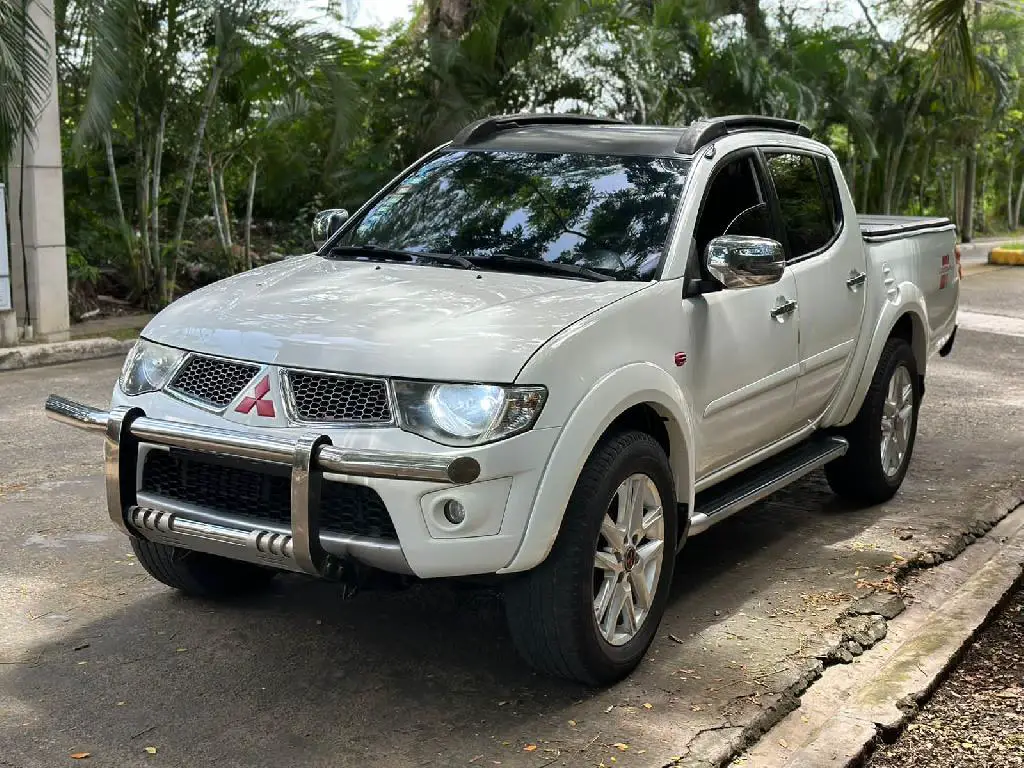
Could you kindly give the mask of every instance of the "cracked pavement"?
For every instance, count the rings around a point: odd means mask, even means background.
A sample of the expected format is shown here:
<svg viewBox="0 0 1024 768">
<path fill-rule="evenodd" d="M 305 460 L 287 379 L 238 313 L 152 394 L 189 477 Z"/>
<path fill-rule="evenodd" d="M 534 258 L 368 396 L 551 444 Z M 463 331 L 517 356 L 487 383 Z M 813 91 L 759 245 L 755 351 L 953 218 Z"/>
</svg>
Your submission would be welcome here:
<svg viewBox="0 0 1024 768">
<path fill-rule="evenodd" d="M 99 436 L 74 431 L 45 419 L 41 403 L 51 391 L 96 404 L 106 403 L 120 363 L 110 359 L 0 374 L 0 661 L 0 765 L 30 768 L 68 764 L 70 753 L 90 752 L 89 765 L 376 766 L 700 766 L 720 764 L 792 708 L 826 663 L 843 663 L 841 619 L 860 597 L 889 586 L 907 569 L 953 556 L 995 521 L 977 522 L 1024 485 L 1024 340 L 1011 324 L 987 324 L 979 331 L 963 325 L 951 358 L 932 360 L 913 463 L 903 490 L 890 504 L 856 511 L 833 499 L 819 473 L 691 540 L 680 557 L 668 613 L 645 662 L 629 680 L 600 692 L 535 676 L 517 659 L 503 625 L 500 599 L 492 590 L 429 582 L 401 592 L 370 591 L 342 601 L 340 587 L 285 575 L 269 595 L 228 605 L 181 598 L 145 575 L 105 516 Z M 986 269 L 964 279 L 962 306 L 975 314 L 1023 319 L 1024 270 Z M 860 605 L 878 635 L 877 616 L 893 610 L 885 592 Z"/>
</svg>

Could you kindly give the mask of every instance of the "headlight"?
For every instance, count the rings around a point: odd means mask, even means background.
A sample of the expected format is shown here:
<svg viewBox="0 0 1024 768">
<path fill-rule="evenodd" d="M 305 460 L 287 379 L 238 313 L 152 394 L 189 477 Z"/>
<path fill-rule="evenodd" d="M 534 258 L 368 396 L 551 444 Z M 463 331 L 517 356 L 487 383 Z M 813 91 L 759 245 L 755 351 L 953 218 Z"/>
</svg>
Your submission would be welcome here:
<svg viewBox="0 0 1024 768">
<path fill-rule="evenodd" d="M 185 353 L 181 351 L 140 339 L 129 353 L 124 363 L 118 385 L 126 395 L 137 395 L 160 390 L 167 382 Z"/>
<path fill-rule="evenodd" d="M 535 423 L 547 396 L 544 387 L 506 387 L 493 385 L 394 381 L 401 428 L 444 444 L 464 446 L 485 443 L 512 436 L 527 430 Z"/>
</svg>

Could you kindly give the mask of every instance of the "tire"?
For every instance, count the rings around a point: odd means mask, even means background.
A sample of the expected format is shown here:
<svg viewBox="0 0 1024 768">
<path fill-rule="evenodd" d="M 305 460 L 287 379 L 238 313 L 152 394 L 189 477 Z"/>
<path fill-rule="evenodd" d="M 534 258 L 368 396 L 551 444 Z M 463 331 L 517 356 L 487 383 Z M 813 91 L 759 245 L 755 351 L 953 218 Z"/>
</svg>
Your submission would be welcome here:
<svg viewBox="0 0 1024 768">
<path fill-rule="evenodd" d="M 227 598 L 261 591 L 266 588 L 276 574 L 276 570 L 249 563 L 166 545 L 132 537 L 131 544 L 139 562 L 151 576 L 168 586 L 193 596 L 209 598 Z"/>
<path fill-rule="evenodd" d="M 844 456 L 826 465 L 825 472 L 829 485 L 838 496 L 866 505 L 880 504 L 893 498 L 903 482 L 913 453 L 921 395 L 919 377 L 913 352 L 907 341 L 901 338 L 889 338 L 886 343 L 863 403 L 854 421 L 840 432 L 849 442 L 849 449 Z M 909 411 L 905 419 L 893 418 L 889 415 L 893 408 L 887 404 L 891 384 L 896 388 L 896 414 L 907 408 L 899 409 L 903 392 L 909 387 Z M 903 424 L 907 429 L 905 441 L 890 442 L 887 454 L 888 463 L 883 462 L 883 434 L 903 435 Z M 901 445 L 903 454 L 896 460 Z M 899 377 L 897 385 L 892 384 Z"/>
<path fill-rule="evenodd" d="M 638 665 L 653 640 L 665 610 L 673 574 L 678 526 L 672 471 L 664 451 L 654 437 L 639 431 L 626 431 L 602 440 L 587 461 L 571 495 L 556 542 L 544 562 L 505 585 L 506 616 L 513 641 L 521 656 L 539 672 L 594 686 L 607 685 L 625 677 Z M 617 528 L 602 528 L 602 522 L 618 523 L 620 487 L 643 495 L 641 526 L 622 526 L 633 531 L 644 530 L 638 540 L 625 541 Z M 604 623 L 612 629 L 606 637 L 595 614 L 597 597 L 605 598 Z M 632 614 L 637 625 L 635 633 L 628 632 L 627 614 Z M 613 608 L 621 594 L 628 602 L 617 614 Z M 658 535 L 661 541 L 660 563 L 654 566 Z M 659 524 L 652 511 L 659 500 L 662 512 Z M 632 612 L 634 589 L 640 609 Z M 645 602 L 640 595 L 644 584 L 650 599 Z M 620 555 L 609 542 L 618 537 Z M 599 569 L 596 560 L 599 556 L 604 567 Z"/>
</svg>

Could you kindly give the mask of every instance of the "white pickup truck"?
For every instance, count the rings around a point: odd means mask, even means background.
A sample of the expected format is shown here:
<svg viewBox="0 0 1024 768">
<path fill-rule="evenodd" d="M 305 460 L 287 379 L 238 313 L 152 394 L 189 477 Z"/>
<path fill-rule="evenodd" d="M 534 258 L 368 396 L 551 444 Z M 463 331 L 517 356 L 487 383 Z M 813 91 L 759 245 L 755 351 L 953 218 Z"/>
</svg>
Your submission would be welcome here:
<svg viewBox="0 0 1024 768">
<path fill-rule="evenodd" d="M 46 406 L 52 418 L 105 433 L 108 512 L 152 577 L 190 594 L 225 595 L 261 588 L 280 570 L 348 580 L 372 569 L 425 578 L 500 575 L 511 635 L 525 659 L 540 670 L 593 685 L 625 677 L 643 658 L 664 614 L 677 554 L 689 538 L 821 466 L 836 493 L 865 504 L 883 503 L 899 489 L 910 462 L 929 359 L 950 352 L 955 336 L 960 274 L 954 227 L 947 219 L 858 217 L 835 155 L 797 122 L 753 116 L 722 117 L 679 127 L 639 126 L 573 115 L 516 115 L 479 120 L 401 173 L 352 216 L 338 210 L 321 213 L 314 227 L 319 250 L 216 282 L 174 302 L 151 321 L 125 363 L 108 411 L 51 395 Z"/>
</svg>

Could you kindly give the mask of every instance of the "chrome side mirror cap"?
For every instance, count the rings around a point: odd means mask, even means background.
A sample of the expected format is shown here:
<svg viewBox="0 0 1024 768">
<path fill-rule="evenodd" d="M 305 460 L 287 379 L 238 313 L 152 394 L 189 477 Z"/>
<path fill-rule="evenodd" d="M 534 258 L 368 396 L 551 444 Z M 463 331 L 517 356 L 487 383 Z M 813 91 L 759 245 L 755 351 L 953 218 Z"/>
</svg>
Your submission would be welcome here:
<svg viewBox="0 0 1024 768">
<path fill-rule="evenodd" d="M 315 247 L 319 249 L 336 233 L 349 217 L 348 211 L 344 209 L 327 209 L 316 214 L 311 229 L 311 237 Z"/>
<path fill-rule="evenodd" d="M 781 280 L 785 266 L 785 252 L 781 243 L 771 239 L 750 236 L 726 235 L 711 240 L 706 249 L 705 256 L 706 267 L 712 277 L 728 289 L 742 288 L 773 284 Z"/>
</svg>

